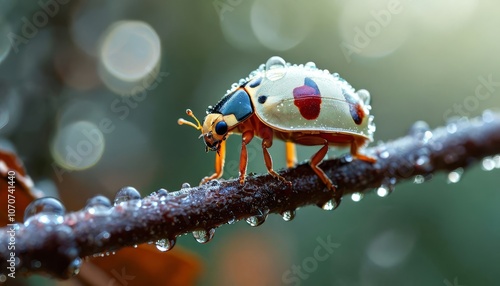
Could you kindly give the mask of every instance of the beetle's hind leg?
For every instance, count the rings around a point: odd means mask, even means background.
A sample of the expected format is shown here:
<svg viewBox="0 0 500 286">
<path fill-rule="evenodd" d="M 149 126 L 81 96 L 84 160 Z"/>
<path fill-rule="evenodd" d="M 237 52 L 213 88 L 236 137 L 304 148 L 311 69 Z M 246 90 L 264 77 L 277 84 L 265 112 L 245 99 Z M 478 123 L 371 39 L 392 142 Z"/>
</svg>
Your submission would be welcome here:
<svg viewBox="0 0 500 286">
<path fill-rule="evenodd" d="M 374 163 L 378 160 L 376 158 L 366 155 L 359 153 L 359 149 L 363 147 L 366 143 L 366 139 L 362 138 L 364 139 L 355 139 L 351 142 L 350 151 L 352 156 L 356 159 L 357 159 L 370 163 Z"/>
</svg>

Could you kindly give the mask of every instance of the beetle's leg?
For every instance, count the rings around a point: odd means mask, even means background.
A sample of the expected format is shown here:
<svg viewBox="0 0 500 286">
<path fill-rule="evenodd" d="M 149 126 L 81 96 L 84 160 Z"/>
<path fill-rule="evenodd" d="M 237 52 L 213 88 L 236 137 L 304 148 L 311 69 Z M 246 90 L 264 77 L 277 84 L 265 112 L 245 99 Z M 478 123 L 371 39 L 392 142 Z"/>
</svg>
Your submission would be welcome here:
<svg viewBox="0 0 500 286">
<path fill-rule="evenodd" d="M 292 142 L 287 141 L 286 143 L 285 141 L 286 155 L 286 159 L 287 167 L 290 168 L 295 166 L 297 162 L 297 160 L 295 144 Z"/>
<path fill-rule="evenodd" d="M 245 131 L 242 135 L 242 146 L 240 155 L 239 178 L 240 184 L 244 184 L 246 174 L 247 164 L 248 158 L 246 145 L 250 143 L 254 136 L 254 132 L 249 130 L 250 131 Z"/>
<path fill-rule="evenodd" d="M 219 150 L 216 152 L 215 163 L 215 173 L 210 176 L 204 177 L 201 182 L 200 184 L 203 184 L 211 180 L 220 178 L 222 176 L 225 159 L 226 149 L 226 141 L 222 140 L 220 144 Z"/>
<path fill-rule="evenodd" d="M 278 179 L 291 186 L 293 184 L 292 183 L 281 176 L 273 170 L 273 164 L 272 159 L 267 149 L 271 147 L 272 145 L 272 132 L 270 132 L 270 135 L 268 134 L 263 138 L 262 145 L 265 164 L 268 171 L 272 176 Z"/>
<path fill-rule="evenodd" d="M 313 170 L 317 175 L 323 182 L 327 187 L 327 188 L 335 193 L 336 192 L 336 188 L 333 184 L 332 182 L 327 176 L 322 169 L 318 167 L 318 166 L 326 155 L 328 151 L 328 141 L 325 140 L 324 146 L 316 153 L 313 155 L 310 161 L 310 165 Z"/>
<path fill-rule="evenodd" d="M 377 160 L 376 158 L 366 155 L 359 153 L 359 149 L 363 146 L 365 145 L 365 139 L 356 139 L 351 142 L 351 144 L 350 151 L 352 156 L 357 159 L 367 162 L 371 163 L 375 163 Z"/>
</svg>

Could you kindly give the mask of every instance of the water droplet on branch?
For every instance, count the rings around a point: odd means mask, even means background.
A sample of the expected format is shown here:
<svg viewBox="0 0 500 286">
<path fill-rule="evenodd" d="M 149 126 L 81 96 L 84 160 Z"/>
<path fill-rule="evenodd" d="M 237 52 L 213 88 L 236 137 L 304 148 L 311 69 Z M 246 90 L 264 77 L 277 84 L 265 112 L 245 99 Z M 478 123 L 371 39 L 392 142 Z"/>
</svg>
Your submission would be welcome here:
<svg viewBox="0 0 500 286">
<path fill-rule="evenodd" d="M 140 200 L 141 198 L 139 191 L 132 187 L 128 186 L 120 189 L 115 196 L 114 203 L 115 206 L 121 204 L 119 203 L 135 200 Z"/>
</svg>

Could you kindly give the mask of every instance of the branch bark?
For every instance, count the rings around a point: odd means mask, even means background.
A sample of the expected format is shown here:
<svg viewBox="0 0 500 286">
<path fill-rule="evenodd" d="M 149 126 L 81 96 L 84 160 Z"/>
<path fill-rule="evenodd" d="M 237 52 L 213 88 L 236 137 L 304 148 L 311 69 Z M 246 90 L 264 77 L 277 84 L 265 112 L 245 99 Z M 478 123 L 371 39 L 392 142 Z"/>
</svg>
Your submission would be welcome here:
<svg viewBox="0 0 500 286">
<path fill-rule="evenodd" d="M 294 210 L 305 205 L 318 205 L 328 209 L 334 207 L 328 203 L 333 195 L 327 190 L 307 164 L 301 164 L 294 168 L 284 170 L 279 173 L 293 183 L 292 188 L 269 175 L 248 176 L 245 186 L 240 186 L 237 180 L 213 181 L 199 187 L 187 188 L 164 195 L 156 193 L 142 199 L 123 202 L 113 207 L 89 208 L 67 214 L 59 218 L 42 213 L 32 218 L 29 224 L 19 224 L 0 229 L 0 268 L 3 273 L 9 266 L 10 251 L 7 247 L 15 233 L 16 274 L 42 273 L 61 278 L 69 278 L 79 266 L 80 258 L 116 250 L 128 246 L 165 239 L 166 247 L 172 247 L 177 236 L 192 232 L 200 243 L 210 241 L 215 229 L 222 225 L 246 218 L 253 226 L 263 222 L 268 213 L 278 213 L 289 219 L 293 218 Z M 486 157 L 500 154 L 500 114 L 486 111 L 482 117 L 450 123 L 431 132 L 425 123 L 417 122 L 411 129 L 409 134 L 396 140 L 366 149 L 364 153 L 375 157 L 379 160 L 374 164 L 351 159 L 350 155 L 322 162 L 321 167 L 337 186 L 344 196 L 357 192 L 363 193 L 382 186 L 389 192 L 397 182 L 420 176 L 423 180 L 438 171 L 448 171 L 466 167 Z"/>
</svg>

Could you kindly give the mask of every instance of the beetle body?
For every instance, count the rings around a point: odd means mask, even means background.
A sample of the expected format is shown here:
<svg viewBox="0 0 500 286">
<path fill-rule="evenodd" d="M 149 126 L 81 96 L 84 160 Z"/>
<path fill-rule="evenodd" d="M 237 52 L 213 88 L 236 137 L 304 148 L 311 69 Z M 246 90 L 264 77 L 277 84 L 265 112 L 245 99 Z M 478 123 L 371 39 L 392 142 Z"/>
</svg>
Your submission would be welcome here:
<svg viewBox="0 0 500 286">
<path fill-rule="evenodd" d="M 274 137 L 286 142 L 287 167 L 292 167 L 296 162 L 295 143 L 303 145 L 318 145 L 323 147 L 311 158 L 310 165 L 329 190 L 336 191 L 333 183 L 318 166 L 328 151 L 328 146 L 350 146 L 350 152 L 356 158 L 371 162 L 376 160 L 357 151 L 373 139 L 375 128 L 370 110 L 370 96 L 367 90 L 355 90 L 337 74 L 331 74 L 327 71 L 318 69 L 312 62 L 302 65 L 293 65 L 286 63 L 281 57 L 272 57 L 246 78 L 235 84 L 214 107 L 209 107 L 202 126 L 189 109 L 188 114 L 196 120 L 197 125 L 182 119 L 179 120 L 179 124 L 188 124 L 202 131 L 207 150 L 217 151 L 214 175 L 203 178 L 202 183 L 222 176 L 225 153 L 225 141 L 231 132 L 242 134 L 242 148 L 240 158 L 240 183 L 244 183 L 247 163 L 246 145 L 256 136 L 262 138 L 262 145 L 266 167 L 272 175 L 285 182 L 290 183 L 274 171 L 271 157 L 267 149 L 271 147 Z"/>
</svg>

